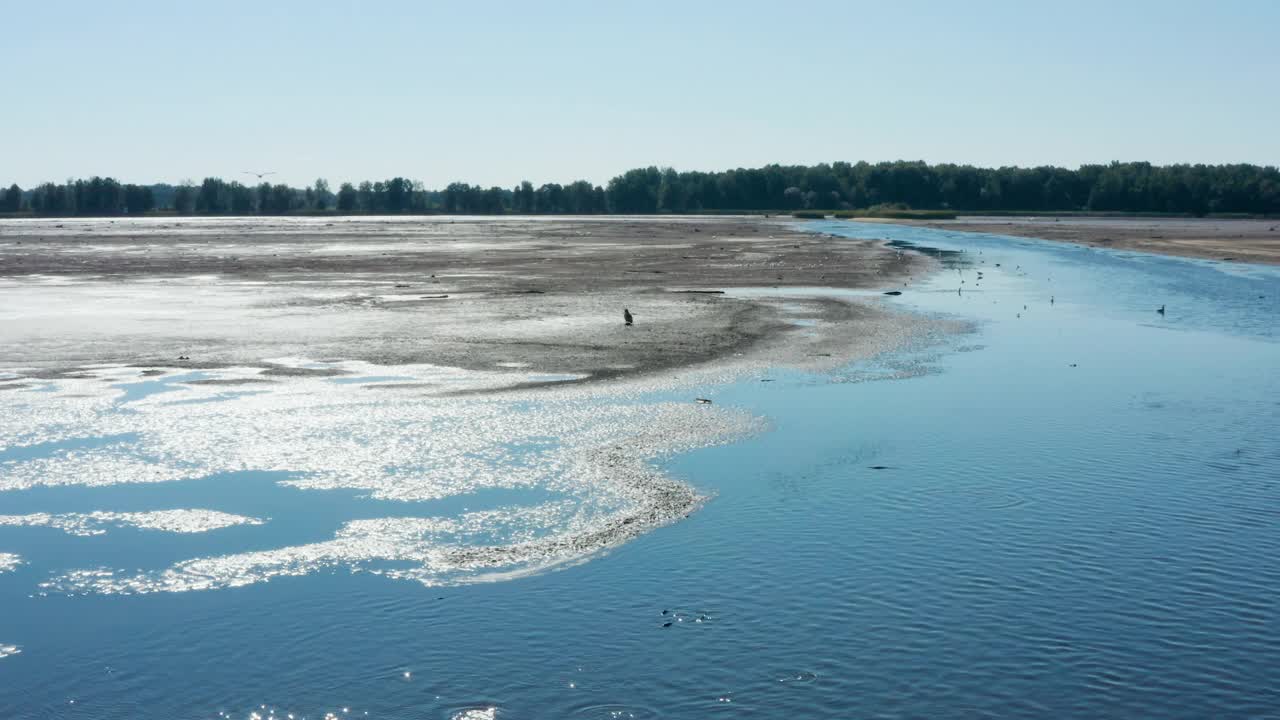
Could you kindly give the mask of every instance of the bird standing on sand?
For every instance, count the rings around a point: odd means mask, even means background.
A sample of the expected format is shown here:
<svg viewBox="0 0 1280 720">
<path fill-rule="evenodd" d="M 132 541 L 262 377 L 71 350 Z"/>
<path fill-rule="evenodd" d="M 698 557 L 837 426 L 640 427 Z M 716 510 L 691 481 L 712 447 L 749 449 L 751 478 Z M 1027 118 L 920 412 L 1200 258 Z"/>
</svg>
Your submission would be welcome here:
<svg viewBox="0 0 1280 720">
<path fill-rule="evenodd" d="M 1165 315 L 1166 310 L 1165 309 L 1165 305 L 1162 304 L 1157 310 L 1157 313 L 1161 315 Z"/>
<path fill-rule="evenodd" d="M 634 321 L 633 317 L 628 308 L 624 308 L 624 314 L 623 312 L 624 321 L 626 326 L 632 326 Z"/>
</svg>

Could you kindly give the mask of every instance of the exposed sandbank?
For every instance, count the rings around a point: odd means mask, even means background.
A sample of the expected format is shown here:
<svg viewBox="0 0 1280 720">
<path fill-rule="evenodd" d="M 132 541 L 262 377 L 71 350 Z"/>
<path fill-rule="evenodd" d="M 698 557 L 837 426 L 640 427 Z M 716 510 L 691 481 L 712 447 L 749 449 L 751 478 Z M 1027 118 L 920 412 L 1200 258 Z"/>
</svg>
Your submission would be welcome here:
<svg viewBox="0 0 1280 720">
<path fill-rule="evenodd" d="M 891 315 L 874 297 L 861 301 L 733 296 L 687 291 L 758 287 L 898 288 L 929 271 L 929 260 L 870 241 L 838 240 L 794 229 L 786 223 L 752 218 L 247 218 L 0 221 L 0 296 L 4 302 L 0 367 L 27 368 L 22 375 L 55 377 L 95 363 L 197 368 L 257 364 L 274 357 L 359 360 L 385 365 L 421 363 L 484 370 L 518 368 L 598 379 L 665 370 L 755 353 L 772 362 L 836 361 L 885 348 L 895 334 Z M 634 328 L 622 324 L 624 306 L 637 316 Z M 818 329 L 798 325 L 798 319 L 818 321 Z"/>
<path fill-rule="evenodd" d="M 171 482 L 251 469 L 288 474 L 281 484 L 304 490 L 350 490 L 382 500 L 421 502 L 490 489 L 549 492 L 538 504 L 450 516 L 367 518 L 346 523 L 329 539 L 258 551 L 190 558 L 153 572 L 73 570 L 41 585 L 44 590 L 74 592 L 173 592 L 235 586 L 341 566 L 434 584 L 467 581 L 481 574 L 522 572 L 580 559 L 687 515 L 706 497 L 652 465 L 671 453 L 729 441 L 762 429 L 763 421 L 735 408 L 686 401 L 632 402 L 616 398 L 671 382 L 700 382 L 769 366 L 829 367 L 891 349 L 942 323 L 892 310 L 881 293 L 929 273 L 932 260 L 873 241 L 826 238 L 781 222 L 747 218 L 241 219 L 0 222 L 0 382 L 8 423 L 0 423 L 0 446 L 27 446 L 98 437 L 103 445 L 19 462 L 7 470 L 0 491 L 46 486 Z M 633 328 L 623 325 L 624 306 L 637 317 Z"/>
<path fill-rule="evenodd" d="M 877 220 L 873 222 L 895 222 L 945 230 L 990 233 L 1043 239 L 1102 247 L 1207 259 L 1257 263 L 1280 264 L 1280 219 L 1149 218 L 1141 217 L 996 217 L 970 216 L 949 220 Z"/>
</svg>

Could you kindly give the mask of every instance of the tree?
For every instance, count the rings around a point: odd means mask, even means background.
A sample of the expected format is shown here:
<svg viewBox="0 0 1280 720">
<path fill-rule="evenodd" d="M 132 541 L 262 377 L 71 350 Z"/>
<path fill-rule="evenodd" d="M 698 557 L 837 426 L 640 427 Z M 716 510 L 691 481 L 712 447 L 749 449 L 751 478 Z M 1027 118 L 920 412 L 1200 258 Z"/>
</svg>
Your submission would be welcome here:
<svg viewBox="0 0 1280 720">
<path fill-rule="evenodd" d="M 326 210 L 333 199 L 333 195 L 330 190 L 329 185 L 327 180 L 321 178 L 316 180 L 313 187 L 312 200 L 311 206 L 317 210 Z"/>
<path fill-rule="evenodd" d="M 226 189 L 226 183 L 219 178 L 206 178 L 202 183 L 197 193 L 195 208 L 197 212 L 208 214 L 218 214 L 225 213 L 230 205 L 230 199 Z"/>
<path fill-rule="evenodd" d="M 130 184 L 124 186 L 124 198 L 125 212 L 136 215 L 149 212 L 155 208 L 155 201 L 153 192 L 150 187 Z"/>
<path fill-rule="evenodd" d="M 358 206 L 361 211 L 367 213 L 372 213 L 377 211 L 375 190 L 373 184 L 368 181 L 364 181 L 359 186 L 357 190 Z"/>
<path fill-rule="evenodd" d="M 501 214 L 504 210 L 504 190 L 499 187 L 494 186 L 482 192 L 479 200 L 480 204 L 480 212 L 487 214 Z"/>
<path fill-rule="evenodd" d="M 27 192 L 15 185 L 0 191 L 0 212 L 28 209 L 35 215 L 107 215 L 146 212 L 161 206 L 181 214 L 282 213 L 302 209 L 327 210 L 335 204 L 341 212 L 422 212 L 436 209 L 472 213 L 634 213 L 798 209 L 862 208 L 883 204 L 915 208 L 946 208 L 959 211 L 1040 211 L 1086 210 L 1128 212 L 1280 214 L 1280 171 L 1276 167 L 1243 164 L 1156 166 L 1142 161 L 1084 165 L 1074 169 L 1047 166 L 986 168 L 949 164 L 929 165 L 918 160 L 740 168 L 716 172 L 680 172 L 670 168 L 634 168 L 610 180 L 605 188 L 580 180 L 565 185 L 524 181 L 514 188 L 486 188 L 457 181 L 437 192 L 401 177 L 379 182 L 344 183 L 335 197 L 323 178 L 303 189 L 263 183 L 254 188 L 210 176 L 197 186 L 187 180 L 180 185 L 123 185 L 109 176 L 44 183 Z"/>
<path fill-rule="evenodd" d="M 22 208 L 22 192 L 20 187 L 16 184 L 12 184 L 5 192 L 0 203 L 0 209 L 6 212 L 19 212 Z"/>
<path fill-rule="evenodd" d="M 469 197 L 471 194 L 471 188 L 467 183 L 455 182 L 449 184 L 443 192 L 443 199 L 444 209 L 446 213 L 453 213 L 466 212 L 469 208 Z"/>
<path fill-rule="evenodd" d="M 195 208 L 196 192 L 194 185 L 189 179 L 180 184 L 175 193 L 173 200 L 173 208 L 176 213 L 180 215 L 188 215 L 193 213 Z"/>
<path fill-rule="evenodd" d="M 610 201 L 616 212 L 629 213 L 655 213 L 658 206 L 658 193 L 662 175 L 655 166 L 642 169 L 634 169 L 610 180 L 607 190 L 610 197 Z"/>
<path fill-rule="evenodd" d="M 385 183 L 385 208 L 388 212 L 395 213 L 403 212 L 409 208 L 412 192 L 412 182 L 404 178 L 397 177 Z"/>
<path fill-rule="evenodd" d="M 595 187 L 585 180 L 577 180 L 564 188 L 564 211 L 575 214 L 588 214 L 603 211 L 597 207 L 598 199 Z"/>
<path fill-rule="evenodd" d="M 514 208 L 516 212 L 524 214 L 530 214 L 534 212 L 534 204 L 535 192 L 532 183 L 525 179 L 513 192 L 514 198 Z"/>
<path fill-rule="evenodd" d="M 270 184 L 262 181 L 255 189 L 257 213 L 261 214 L 267 214 L 271 212 L 272 196 L 272 189 Z"/>
<path fill-rule="evenodd" d="M 282 184 L 278 184 L 270 187 L 269 198 L 269 211 L 273 214 L 284 214 L 290 211 L 294 206 L 294 200 L 295 194 L 293 189 L 286 185 Z"/>
<path fill-rule="evenodd" d="M 686 199 L 681 179 L 674 169 L 668 167 L 662 171 L 661 178 L 657 194 L 657 209 L 666 212 L 684 212 L 686 205 Z"/>
<path fill-rule="evenodd" d="M 232 181 L 226 188 L 230 212 L 237 215 L 248 215 L 254 213 L 254 206 L 255 194 L 253 189 L 244 185 L 237 181 Z"/>
<path fill-rule="evenodd" d="M 788 209 L 799 209 L 803 203 L 803 193 L 799 187 L 791 186 L 786 189 L 783 194 L 784 207 Z"/>
<path fill-rule="evenodd" d="M 540 186 L 535 193 L 535 210 L 540 213 L 565 213 L 565 196 L 564 189 L 561 185 L 554 183 L 550 183 Z"/>
<path fill-rule="evenodd" d="M 351 183 L 343 183 L 340 187 L 337 197 L 337 209 L 341 212 L 348 213 L 356 211 L 357 201 L 357 191 Z"/>
</svg>

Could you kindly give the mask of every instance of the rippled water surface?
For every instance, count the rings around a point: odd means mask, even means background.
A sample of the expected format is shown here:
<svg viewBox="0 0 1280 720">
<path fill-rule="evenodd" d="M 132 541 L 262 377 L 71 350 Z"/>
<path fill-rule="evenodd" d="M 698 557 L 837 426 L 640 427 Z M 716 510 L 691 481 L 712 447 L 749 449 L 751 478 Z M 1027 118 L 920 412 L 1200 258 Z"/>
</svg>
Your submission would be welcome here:
<svg viewBox="0 0 1280 720">
<path fill-rule="evenodd" d="M 1273 269 L 1101 251 L 1009 238 L 835 222 L 810 225 L 823 232 L 887 238 L 938 254 L 944 269 L 884 302 L 973 321 L 976 329 L 822 376 L 778 371 L 728 384 L 612 399 L 549 394 L 548 399 L 420 397 L 423 387 L 465 382 L 437 368 L 355 368 L 343 378 L 297 377 L 282 385 L 234 384 L 248 370 L 138 378 L 106 367 L 93 379 L 29 383 L 0 395 L 0 716 L 20 718 L 277 718 L 1138 717 L 1274 717 L 1280 706 L 1280 273 Z M 678 443 L 658 438 L 659 427 L 683 427 Z"/>
</svg>

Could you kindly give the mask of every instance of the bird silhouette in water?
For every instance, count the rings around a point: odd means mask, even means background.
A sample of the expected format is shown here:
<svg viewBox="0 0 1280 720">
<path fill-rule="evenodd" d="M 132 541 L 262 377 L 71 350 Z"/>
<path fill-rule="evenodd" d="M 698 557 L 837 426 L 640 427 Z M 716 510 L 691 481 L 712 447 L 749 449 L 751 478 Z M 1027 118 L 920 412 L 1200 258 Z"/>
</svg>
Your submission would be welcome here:
<svg viewBox="0 0 1280 720">
<path fill-rule="evenodd" d="M 630 313 L 629 309 L 625 308 L 623 313 L 624 321 L 626 326 L 632 326 L 634 321 L 633 315 Z"/>
<path fill-rule="evenodd" d="M 1157 313 L 1163 316 L 1166 312 L 1165 305 L 1162 304 L 1157 310 Z"/>
</svg>

